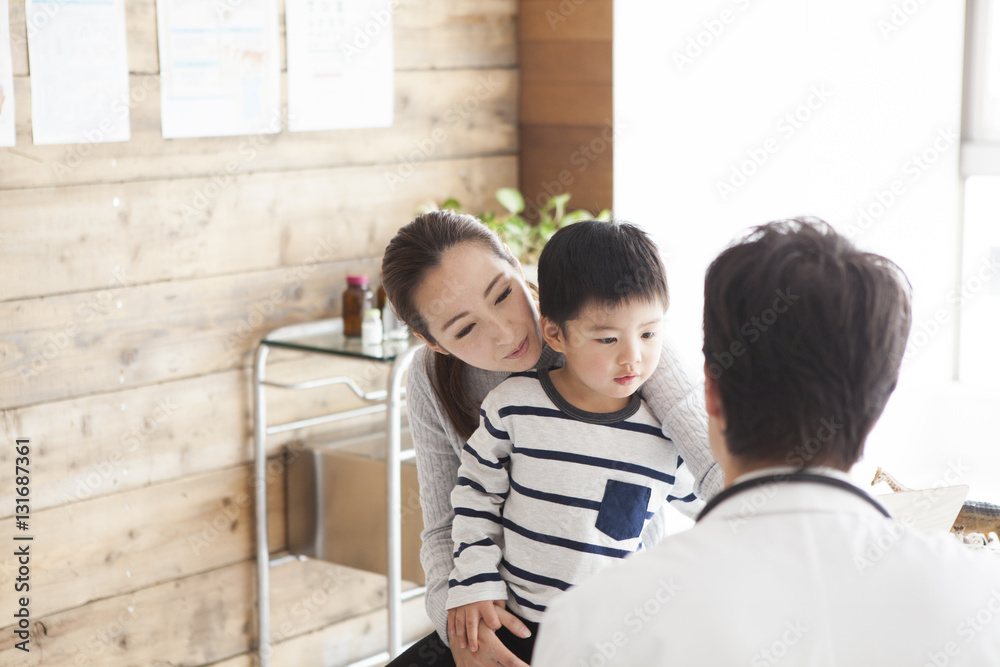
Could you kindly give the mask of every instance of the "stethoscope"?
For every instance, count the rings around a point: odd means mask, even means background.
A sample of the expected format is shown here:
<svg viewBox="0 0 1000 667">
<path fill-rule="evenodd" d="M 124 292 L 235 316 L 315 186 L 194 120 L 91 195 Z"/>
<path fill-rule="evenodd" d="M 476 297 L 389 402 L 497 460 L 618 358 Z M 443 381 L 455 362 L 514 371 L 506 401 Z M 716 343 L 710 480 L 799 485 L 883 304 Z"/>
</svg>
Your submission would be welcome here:
<svg viewBox="0 0 1000 667">
<path fill-rule="evenodd" d="M 721 492 L 710 500 L 699 514 L 696 521 L 700 521 L 717 506 L 729 498 L 752 489 L 768 484 L 793 482 L 794 483 L 814 483 L 834 487 L 858 496 L 874 507 L 887 518 L 891 518 L 889 512 L 877 501 L 862 490 L 841 479 L 818 474 L 799 471 L 790 473 L 779 473 L 755 478 L 737 483 Z"/>
</svg>

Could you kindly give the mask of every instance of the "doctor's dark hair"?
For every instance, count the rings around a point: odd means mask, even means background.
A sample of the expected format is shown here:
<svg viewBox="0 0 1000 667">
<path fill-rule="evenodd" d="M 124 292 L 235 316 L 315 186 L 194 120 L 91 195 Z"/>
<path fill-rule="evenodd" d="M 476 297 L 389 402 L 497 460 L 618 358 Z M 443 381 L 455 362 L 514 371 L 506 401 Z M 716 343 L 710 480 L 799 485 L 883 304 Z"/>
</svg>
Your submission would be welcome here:
<svg viewBox="0 0 1000 667">
<path fill-rule="evenodd" d="M 432 343 L 436 343 L 415 301 L 415 293 L 429 271 L 439 265 L 443 254 L 453 246 L 465 243 L 478 243 L 515 267 L 518 262 L 507 250 L 497 235 L 491 231 L 477 218 L 447 210 L 436 210 L 419 216 L 401 228 L 390 241 L 384 253 L 381 269 L 382 285 L 399 318 L 414 331 Z M 466 364 L 453 356 L 434 353 L 427 356 L 428 371 L 436 394 L 449 419 L 463 438 L 467 439 L 477 429 L 479 418 L 479 407 L 470 399 L 463 380 Z M 441 299 L 455 298 L 442 293 Z"/>
<path fill-rule="evenodd" d="M 866 438 L 896 385 L 911 323 L 910 284 L 899 266 L 882 256 L 859 250 L 824 221 L 813 219 L 792 219 L 759 226 L 722 253 L 710 266 L 705 278 L 704 351 L 707 376 L 717 385 L 725 420 L 725 441 L 730 454 L 739 461 L 807 466 L 826 465 L 847 471 L 861 456 Z"/>
<path fill-rule="evenodd" d="M 612 306 L 634 301 L 660 302 L 666 310 L 669 300 L 665 270 L 654 241 L 642 230 L 631 223 L 588 220 L 569 225 L 558 230 L 545 245 L 540 256 L 538 271 L 540 313 L 561 327 L 578 316 L 583 307 L 593 304 Z"/>
</svg>

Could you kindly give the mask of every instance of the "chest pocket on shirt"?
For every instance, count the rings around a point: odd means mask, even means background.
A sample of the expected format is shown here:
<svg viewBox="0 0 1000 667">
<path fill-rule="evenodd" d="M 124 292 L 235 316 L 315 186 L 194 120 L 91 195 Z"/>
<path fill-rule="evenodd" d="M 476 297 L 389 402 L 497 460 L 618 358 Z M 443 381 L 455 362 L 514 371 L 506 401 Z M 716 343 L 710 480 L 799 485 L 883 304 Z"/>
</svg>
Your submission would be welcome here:
<svg viewBox="0 0 1000 667">
<path fill-rule="evenodd" d="M 615 480 L 608 480 L 596 521 L 596 528 L 616 540 L 628 540 L 639 536 L 644 525 L 649 501 L 651 496 L 651 488 Z"/>
</svg>

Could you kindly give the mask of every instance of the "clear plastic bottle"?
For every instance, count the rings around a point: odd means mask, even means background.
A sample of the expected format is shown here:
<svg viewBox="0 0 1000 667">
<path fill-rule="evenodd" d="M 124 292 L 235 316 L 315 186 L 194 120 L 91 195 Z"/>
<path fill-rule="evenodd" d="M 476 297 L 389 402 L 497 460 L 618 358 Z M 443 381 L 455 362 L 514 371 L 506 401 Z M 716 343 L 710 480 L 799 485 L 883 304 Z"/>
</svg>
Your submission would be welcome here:
<svg viewBox="0 0 1000 667">
<path fill-rule="evenodd" d="M 392 305 L 388 299 L 384 289 L 380 284 L 377 296 L 377 304 L 382 314 L 383 334 L 384 339 L 391 340 L 399 340 L 407 338 L 409 334 L 408 326 L 398 318 Z"/>
<path fill-rule="evenodd" d="M 368 346 L 381 344 L 383 339 L 383 328 L 380 310 L 376 308 L 372 308 L 365 311 L 362 324 L 362 346 Z"/>
<path fill-rule="evenodd" d="M 347 279 L 348 287 L 344 292 L 342 302 L 343 332 L 346 337 L 360 337 L 362 333 L 362 321 L 365 312 L 374 307 L 374 294 L 369 288 L 368 275 L 348 275 Z"/>
</svg>

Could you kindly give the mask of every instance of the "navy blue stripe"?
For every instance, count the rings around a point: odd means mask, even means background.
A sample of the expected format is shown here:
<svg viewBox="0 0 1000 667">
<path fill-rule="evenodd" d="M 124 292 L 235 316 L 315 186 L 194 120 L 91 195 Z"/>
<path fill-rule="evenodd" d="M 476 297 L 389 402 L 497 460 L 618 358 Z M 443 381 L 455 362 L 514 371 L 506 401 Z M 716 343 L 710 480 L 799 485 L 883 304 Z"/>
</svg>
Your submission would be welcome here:
<svg viewBox="0 0 1000 667">
<path fill-rule="evenodd" d="M 560 590 L 564 591 L 570 588 L 572 584 L 561 580 L 541 575 L 518 568 L 514 566 L 504 558 L 501 562 L 504 568 L 514 575 L 521 579 L 535 583 L 556 588 Z"/>
<path fill-rule="evenodd" d="M 616 558 L 624 558 L 631 554 L 631 551 L 584 543 L 532 531 L 514 523 L 505 517 L 502 521 L 505 528 L 534 541 L 577 551 Z"/>
<path fill-rule="evenodd" d="M 463 507 L 456 507 L 454 510 L 455 514 L 458 515 L 489 520 L 500 525 L 502 523 L 500 517 L 488 512 L 475 510 Z"/>
<path fill-rule="evenodd" d="M 679 468 L 684 465 L 684 461 L 682 457 L 678 454 L 677 459 L 676 467 Z"/>
<path fill-rule="evenodd" d="M 511 454 L 519 454 L 533 458 L 570 462 L 633 473 L 649 477 L 670 484 L 675 483 L 675 477 L 660 471 L 648 467 L 621 461 L 577 454 L 573 453 L 548 450 L 521 448 L 513 445 Z"/>
<path fill-rule="evenodd" d="M 490 435 L 499 440 L 510 440 L 509 433 L 495 428 L 490 422 L 484 410 L 480 409 L 480 414 L 483 420 L 483 424 Z M 503 417 L 502 413 L 500 416 Z"/>
<path fill-rule="evenodd" d="M 672 439 L 666 436 L 658 426 L 633 422 L 623 421 L 617 423 L 607 425 L 616 428 L 636 432 L 643 433 L 661 438 L 672 442 Z"/>
<path fill-rule="evenodd" d="M 464 444 L 463 449 L 473 455 L 479 462 L 481 464 L 494 469 L 502 469 L 504 464 L 509 460 L 509 457 L 504 457 L 500 460 L 496 462 L 489 461 L 481 456 L 467 443 Z"/>
<path fill-rule="evenodd" d="M 576 419 L 557 409 L 546 408 L 531 406 L 515 406 L 506 406 L 498 410 L 498 414 L 502 419 L 510 415 L 535 416 L 576 421 Z M 617 429 L 643 433 L 655 436 L 669 441 L 673 440 L 664 434 L 658 426 L 627 421 L 621 421 L 609 424 L 592 424 L 596 426 L 602 426 Z"/>
<path fill-rule="evenodd" d="M 598 511 L 600 508 L 600 502 L 579 498 L 557 494 L 549 493 L 522 486 L 516 482 L 511 477 L 510 482 L 511 488 L 518 493 L 524 496 L 562 505 L 576 507 Z"/>
<path fill-rule="evenodd" d="M 483 494 L 495 496 L 506 499 L 508 495 L 507 491 L 503 493 L 489 492 L 483 486 L 473 480 L 470 479 L 463 476 L 459 476 L 457 482 L 457 486 L 466 486 L 474 489 Z"/>
<path fill-rule="evenodd" d="M 535 370 L 530 370 L 526 371 L 513 373 L 507 377 L 509 378 L 518 377 L 523 377 L 535 379 L 538 379 L 538 372 Z"/>
<path fill-rule="evenodd" d="M 542 612 L 546 611 L 546 606 L 533 603 L 519 596 L 512 590 L 508 586 L 508 591 L 515 600 L 520 606 L 525 607 Z"/>
<path fill-rule="evenodd" d="M 561 505 L 581 508 L 595 511 L 599 511 L 601 506 L 601 502 L 586 499 L 549 493 L 525 487 L 519 484 L 512 478 L 510 478 L 510 484 L 512 489 L 521 495 L 528 497 Z M 646 520 L 651 519 L 655 513 L 646 511 Z"/>
<path fill-rule="evenodd" d="M 666 501 L 669 502 L 674 500 L 686 503 L 691 502 L 697 499 L 696 495 L 693 493 L 691 493 L 683 497 L 679 497 L 668 495 Z"/>
<path fill-rule="evenodd" d="M 485 582 L 498 581 L 502 581 L 501 575 L 497 572 L 490 572 L 476 575 L 468 578 L 462 581 L 458 581 L 454 579 L 449 579 L 449 588 L 460 586 L 467 586 Z"/>
<path fill-rule="evenodd" d="M 453 553 L 453 557 L 457 558 L 466 548 L 480 546 L 492 546 L 496 544 L 492 539 L 488 538 L 483 538 L 485 539 L 472 543 L 461 543 L 459 549 Z"/>
</svg>

